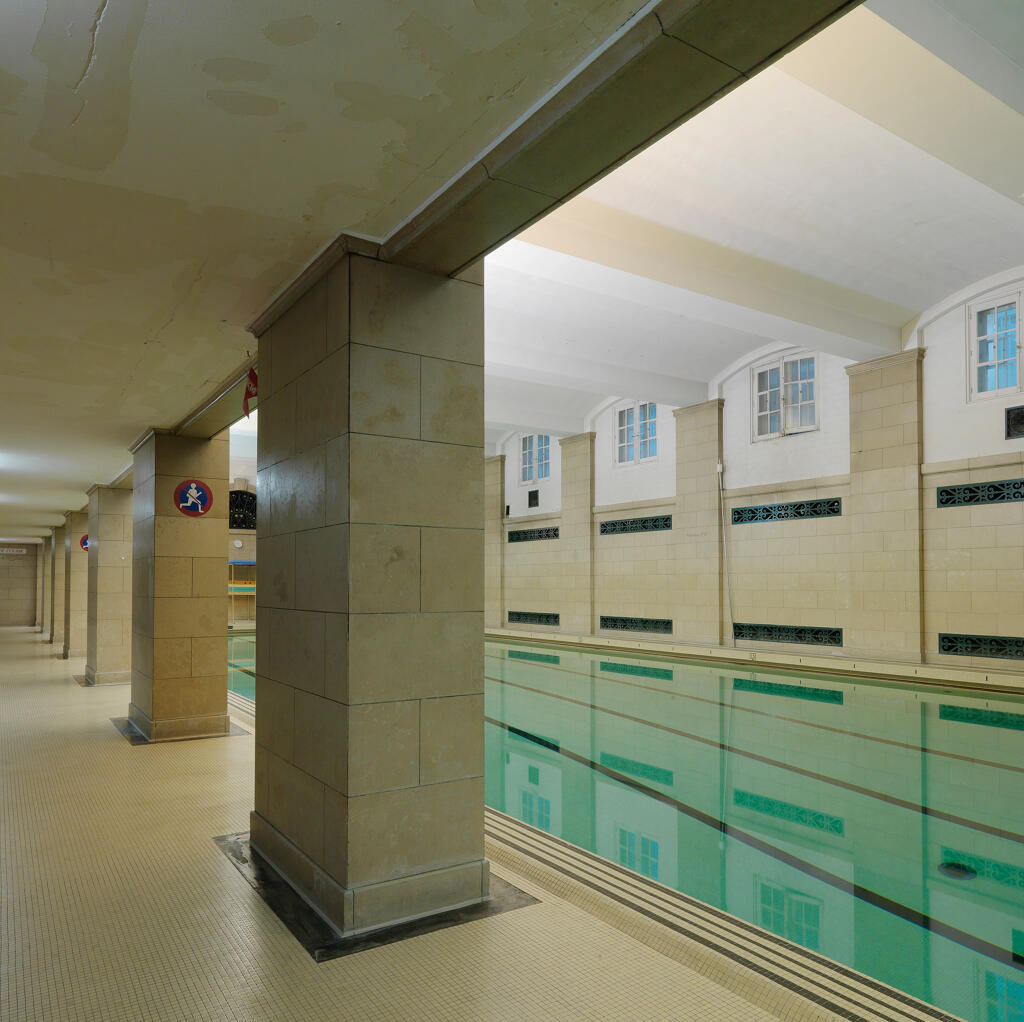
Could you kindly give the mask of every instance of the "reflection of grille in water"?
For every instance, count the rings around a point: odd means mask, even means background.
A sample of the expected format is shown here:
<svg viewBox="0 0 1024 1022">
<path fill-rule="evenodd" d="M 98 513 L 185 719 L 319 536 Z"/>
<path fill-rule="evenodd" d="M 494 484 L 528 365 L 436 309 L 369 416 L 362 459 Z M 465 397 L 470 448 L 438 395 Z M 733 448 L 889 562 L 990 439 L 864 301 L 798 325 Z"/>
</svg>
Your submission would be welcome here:
<svg viewBox="0 0 1024 1022">
<path fill-rule="evenodd" d="M 243 490 L 232 490 L 229 494 L 229 528 L 233 529 L 254 530 L 256 526 L 257 502 L 256 494 Z"/>
</svg>

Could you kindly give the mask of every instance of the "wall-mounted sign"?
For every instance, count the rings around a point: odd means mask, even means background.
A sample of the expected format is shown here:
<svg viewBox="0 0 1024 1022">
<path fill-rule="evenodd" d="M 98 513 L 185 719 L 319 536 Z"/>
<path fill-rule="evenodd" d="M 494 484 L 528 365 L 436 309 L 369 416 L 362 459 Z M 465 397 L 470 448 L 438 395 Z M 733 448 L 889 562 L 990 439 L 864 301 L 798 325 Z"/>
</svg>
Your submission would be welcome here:
<svg viewBox="0 0 1024 1022">
<path fill-rule="evenodd" d="M 80 541 L 80 545 L 83 551 L 88 551 L 89 547 L 89 538 L 87 534 L 81 536 Z"/>
<path fill-rule="evenodd" d="M 23 555 L 27 553 L 27 548 L 0 547 L 0 555 L 6 554 L 19 555 Z"/>
<path fill-rule="evenodd" d="M 174 492 L 174 502 L 177 509 L 183 514 L 190 517 L 200 517 L 204 515 L 211 509 L 213 502 L 212 487 L 199 480 L 185 480 L 178 485 Z"/>
</svg>

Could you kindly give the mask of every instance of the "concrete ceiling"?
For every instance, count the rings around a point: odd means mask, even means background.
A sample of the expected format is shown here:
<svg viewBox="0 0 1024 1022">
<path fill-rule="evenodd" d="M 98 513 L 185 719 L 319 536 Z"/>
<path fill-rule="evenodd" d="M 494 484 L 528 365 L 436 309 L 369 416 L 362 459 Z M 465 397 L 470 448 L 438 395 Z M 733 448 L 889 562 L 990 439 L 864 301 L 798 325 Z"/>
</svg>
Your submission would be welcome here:
<svg viewBox="0 0 1024 1022">
<path fill-rule="evenodd" d="M 414 0 L 340 5 L 318 0 L 183 5 L 160 0 L 8 0 L 0 17 L 0 432 L 0 528 L 39 535 L 64 509 L 80 507 L 89 484 L 108 481 L 126 465 L 128 444 L 148 425 L 171 426 L 242 361 L 255 344 L 244 326 L 341 231 L 381 241 L 537 103 L 634 13 L 639 0 Z"/>
<path fill-rule="evenodd" d="M 861 360 L 899 349 L 901 330 L 917 313 L 972 282 L 1024 262 L 1024 110 L 1006 99 L 1024 95 L 1024 13 L 1017 4 L 967 0 L 872 0 L 825 30 L 536 224 L 487 259 L 487 356 L 489 377 L 585 389 L 593 397 L 626 396 L 683 405 L 707 397 L 707 384 L 733 360 L 774 344 L 803 346 Z M 523 428 L 565 429 L 564 414 L 557 425 L 541 413 Z"/>
</svg>

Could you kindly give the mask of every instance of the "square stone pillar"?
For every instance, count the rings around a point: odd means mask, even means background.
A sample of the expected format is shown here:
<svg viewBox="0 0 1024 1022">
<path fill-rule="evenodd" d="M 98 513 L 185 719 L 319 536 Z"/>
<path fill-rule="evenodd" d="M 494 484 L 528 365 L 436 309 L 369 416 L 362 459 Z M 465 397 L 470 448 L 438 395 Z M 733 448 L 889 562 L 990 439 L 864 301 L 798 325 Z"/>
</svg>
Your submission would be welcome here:
<svg viewBox="0 0 1024 1022">
<path fill-rule="evenodd" d="M 727 616 L 723 598 L 725 581 L 722 536 L 722 517 L 718 469 L 723 456 L 722 424 L 724 403 L 721 398 L 676 409 L 676 504 L 673 514 L 673 535 L 677 565 L 677 584 L 673 615 L 673 637 L 683 641 L 715 645 L 731 640 L 731 623 L 725 620 Z"/>
<path fill-rule="evenodd" d="M 560 618 L 560 630 L 581 634 L 590 634 L 598 630 L 594 615 L 594 555 L 594 432 L 586 432 L 560 440 L 561 458 L 561 519 L 559 536 L 563 558 L 562 570 L 565 599 Z"/>
<path fill-rule="evenodd" d="M 488 892 L 488 868 L 483 856 L 483 287 L 352 255 L 346 257 L 289 308 L 260 338 L 259 474 L 255 809 L 251 818 L 251 845 L 343 933 L 358 932 L 480 901 Z"/>
<path fill-rule="evenodd" d="M 132 605 L 131 590 L 132 568 L 132 490 L 95 486 L 88 491 L 88 532 L 89 536 L 88 569 L 87 647 L 85 677 L 88 684 L 126 682 L 130 680 L 132 636 Z"/>
<path fill-rule="evenodd" d="M 205 440 L 176 436 L 153 430 L 133 448 L 132 603 L 131 722 L 150 742 L 227 734 L 230 727 L 227 705 L 228 568 L 229 448 L 226 436 Z M 188 497 L 176 497 L 178 486 L 194 482 L 213 499 L 207 511 L 196 517 L 184 514 L 180 506 Z M 202 501 L 187 506 L 190 511 L 206 506 Z"/>
<path fill-rule="evenodd" d="M 921 589 L 922 549 L 921 461 L 923 452 L 921 398 L 923 348 L 909 350 L 845 367 L 850 381 L 850 590 L 851 603 L 843 638 L 843 655 L 918 661 L 922 660 L 923 634 Z"/>
<path fill-rule="evenodd" d="M 65 626 L 65 601 L 66 575 L 65 571 L 66 551 L 65 541 L 66 533 L 65 525 L 53 528 L 53 596 L 52 619 L 53 624 L 51 642 L 57 647 L 54 652 L 54 656 L 63 657 Z"/>
<path fill-rule="evenodd" d="M 85 656 L 87 643 L 87 600 L 88 554 L 81 541 L 88 535 L 88 514 L 84 511 L 65 513 L 65 580 L 63 658 Z"/>
<path fill-rule="evenodd" d="M 41 564 L 40 574 L 42 590 L 40 630 L 42 641 L 49 642 L 52 628 L 52 536 L 44 538 L 39 549 L 39 556 Z"/>
<path fill-rule="evenodd" d="M 484 459 L 484 502 L 485 512 L 484 535 L 484 623 L 486 628 L 502 628 L 504 621 L 504 569 L 503 530 L 505 503 L 505 455 L 501 455 Z"/>
</svg>

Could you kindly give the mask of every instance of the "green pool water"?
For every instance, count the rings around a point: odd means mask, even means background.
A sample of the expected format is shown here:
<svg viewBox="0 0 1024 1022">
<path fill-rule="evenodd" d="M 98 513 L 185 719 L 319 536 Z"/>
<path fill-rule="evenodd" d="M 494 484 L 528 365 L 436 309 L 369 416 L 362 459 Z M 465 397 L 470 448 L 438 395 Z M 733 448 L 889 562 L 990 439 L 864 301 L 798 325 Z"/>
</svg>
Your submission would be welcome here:
<svg viewBox="0 0 1024 1022">
<path fill-rule="evenodd" d="M 831 677 L 806 677 L 558 649 L 487 643 L 485 658 L 486 801 L 489 805 L 974 1022 L 1024 1022 L 1024 700 Z"/>
<path fill-rule="evenodd" d="M 228 635 L 228 690 L 251 700 L 255 700 L 255 632 L 247 632 Z"/>
</svg>

